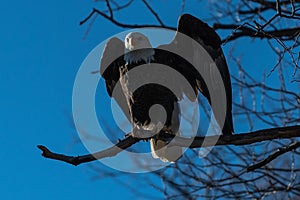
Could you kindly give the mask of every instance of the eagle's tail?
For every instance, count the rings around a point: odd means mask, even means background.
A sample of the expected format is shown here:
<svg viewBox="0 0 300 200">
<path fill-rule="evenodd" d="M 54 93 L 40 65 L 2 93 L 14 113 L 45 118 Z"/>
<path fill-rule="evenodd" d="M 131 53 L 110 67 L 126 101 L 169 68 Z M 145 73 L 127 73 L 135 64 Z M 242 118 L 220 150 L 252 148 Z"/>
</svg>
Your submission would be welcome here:
<svg viewBox="0 0 300 200">
<path fill-rule="evenodd" d="M 152 156 L 157 159 L 158 158 L 159 158 L 164 162 L 174 162 L 179 159 L 182 155 L 183 154 L 183 150 L 182 147 L 174 146 L 172 146 L 168 147 L 166 142 L 165 142 L 161 140 L 151 139 L 150 142 Z"/>
</svg>

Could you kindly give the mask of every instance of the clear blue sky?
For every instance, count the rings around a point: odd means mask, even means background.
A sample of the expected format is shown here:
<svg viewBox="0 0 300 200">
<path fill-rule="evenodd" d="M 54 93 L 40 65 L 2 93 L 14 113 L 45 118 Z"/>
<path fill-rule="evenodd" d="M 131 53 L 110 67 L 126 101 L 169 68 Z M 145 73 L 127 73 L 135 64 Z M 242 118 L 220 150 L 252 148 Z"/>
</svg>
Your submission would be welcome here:
<svg viewBox="0 0 300 200">
<path fill-rule="evenodd" d="M 91 29 L 86 39 L 82 39 L 88 26 L 79 26 L 79 21 L 88 15 L 93 6 L 98 5 L 90 1 L 35 1 L 7 1 L 1 3 L 0 12 L 1 23 L 0 40 L 0 89 L 1 93 L 0 106 L 1 111 L 0 126 L 1 159 L 0 186 L 1 190 L 0 199 L 96 199 L 102 197 L 132 199 L 132 193 L 121 185 L 116 183 L 110 178 L 97 179 L 92 181 L 93 176 L 88 164 L 76 167 L 64 163 L 46 159 L 40 156 L 40 151 L 36 148 L 36 144 L 43 144 L 57 152 L 74 155 L 87 153 L 83 145 L 74 141 L 77 137 L 71 122 L 72 118 L 72 92 L 75 76 L 82 62 L 89 52 L 103 40 L 123 30 L 106 21 L 99 17 Z M 161 3 L 155 5 L 160 11 L 162 17 L 168 25 L 176 26 L 180 9 L 176 3 L 173 8 L 168 4 Z M 151 23 L 155 22 L 152 16 L 146 14 L 147 18 L 142 16 L 145 10 L 137 9 L 140 5 L 133 6 L 137 14 L 133 14 L 132 9 L 118 16 L 122 21 Z M 190 3 L 186 9 L 191 13 L 201 13 L 201 9 L 208 10 Z M 124 181 L 134 184 L 134 180 L 128 175 Z M 149 187 L 139 189 L 153 190 Z"/>
</svg>

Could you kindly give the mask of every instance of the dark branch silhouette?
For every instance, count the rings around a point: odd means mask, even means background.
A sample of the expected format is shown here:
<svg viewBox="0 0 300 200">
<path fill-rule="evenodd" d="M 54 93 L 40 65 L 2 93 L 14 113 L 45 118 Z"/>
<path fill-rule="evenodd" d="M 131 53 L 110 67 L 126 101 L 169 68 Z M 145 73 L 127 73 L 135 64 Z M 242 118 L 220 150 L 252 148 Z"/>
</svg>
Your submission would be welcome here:
<svg viewBox="0 0 300 200">
<path fill-rule="evenodd" d="M 162 25 L 150 24 L 130 24 L 122 23 L 118 21 L 112 16 L 110 14 L 110 16 L 99 10 L 95 8 L 93 8 L 93 9 L 89 15 L 83 20 L 80 23 L 80 25 L 82 25 L 87 22 L 90 18 L 96 14 L 100 15 L 106 19 L 110 21 L 114 24 L 120 27 L 127 28 L 135 28 L 152 27 L 156 27 L 165 28 L 173 30 L 176 30 L 176 28 L 169 26 Z"/>
<path fill-rule="evenodd" d="M 262 161 L 258 163 L 247 168 L 247 170 L 248 172 L 253 171 L 256 169 L 261 168 L 263 166 L 264 166 L 272 161 L 278 157 L 288 152 L 300 147 L 300 142 L 295 142 L 297 143 L 294 143 L 286 147 L 279 149 L 274 153 L 272 154 Z"/>
<path fill-rule="evenodd" d="M 282 40 L 290 40 L 294 38 L 298 35 L 300 34 L 300 27 L 290 28 L 278 30 L 268 31 L 263 31 L 258 29 L 254 29 L 250 27 L 246 24 L 241 25 L 225 24 L 219 24 L 217 23 L 212 26 L 216 29 L 233 30 L 234 30 L 231 35 L 227 38 L 222 41 L 226 42 L 234 40 L 240 37 L 248 37 L 264 39 L 263 38 L 269 39 L 276 38 L 282 38 Z"/>
<path fill-rule="evenodd" d="M 174 138 L 174 136 L 166 133 L 159 133 L 159 139 L 170 142 L 172 141 L 172 145 L 185 147 L 192 148 L 197 148 L 214 146 L 229 145 L 246 145 L 264 141 L 269 140 L 288 138 L 300 137 L 300 126 L 294 126 L 292 127 L 288 127 L 269 129 L 257 131 L 249 133 L 238 134 L 229 136 L 212 136 L 202 137 L 184 138 L 179 136 Z M 42 155 L 47 158 L 63 161 L 69 163 L 73 165 L 78 165 L 82 163 L 90 162 L 95 160 L 114 156 L 123 150 L 127 148 L 140 141 L 141 139 L 136 138 L 129 136 L 123 140 L 121 140 L 114 146 L 105 150 L 100 151 L 95 153 L 81 156 L 68 156 L 51 152 L 49 149 L 42 145 L 38 145 L 38 149 L 42 150 Z M 284 153 L 285 153 L 298 147 L 299 144 L 293 148 L 286 148 Z M 253 166 L 247 169 L 249 171 L 257 169 Z M 266 161 L 258 165 L 261 167 L 263 163 L 268 163 Z M 281 155 L 284 151 L 280 151 Z M 277 157 L 271 157 L 274 159 Z"/>
</svg>

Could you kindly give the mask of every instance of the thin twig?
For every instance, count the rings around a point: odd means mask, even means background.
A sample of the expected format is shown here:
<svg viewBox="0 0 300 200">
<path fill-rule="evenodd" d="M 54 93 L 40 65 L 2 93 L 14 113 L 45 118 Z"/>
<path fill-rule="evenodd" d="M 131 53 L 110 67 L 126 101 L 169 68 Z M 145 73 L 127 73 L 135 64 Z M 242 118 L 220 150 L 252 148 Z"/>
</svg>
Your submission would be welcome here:
<svg viewBox="0 0 300 200">
<path fill-rule="evenodd" d="M 98 14 L 105 18 L 106 19 L 110 21 L 114 24 L 120 27 L 125 28 L 145 28 L 149 27 L 166 28 L 172 30 L 176 30 L 176 28 L 169 26 L 163 25 L 145 24 L 128 24 L 122 23 L 116 20 L 112 17 L 109 16 L 103 12 L 95 8 L 93 8 L 92 12 L 84 19 L 80 22 L 80 25 L 82 25 L 88 21 L 94 14 Z"/>
<path fill-rule="evenodd" d="M 113 18 L 113 12 L 111 7 L 110 4 L 109 0 L 106 0 L 106 5 L 110 14 L 110 17 Z"/>
<path fill-rule="evenodd" d="M 142 0 L 145 5 L 155 17 L 161 26 L 166 26 L 164 24 L 157 13 L 155 11 L 148 3 L 146 0 Z"/>
<path fill-rule="evenodd" d="M 294 143 L 286 147 L 279 149 L 274 153 L 269 156 L 265 159 L 256 164 L 253 165 L 247 168 L 247 170 L 248 172 L 253 171 L 256 169 L 261 168 L 263 166 L 264 166 L 272 161 L 278 157 L 290 151 L 300 147 L 300 142 L 295 142 L 297 143 Z"/>
</svg>

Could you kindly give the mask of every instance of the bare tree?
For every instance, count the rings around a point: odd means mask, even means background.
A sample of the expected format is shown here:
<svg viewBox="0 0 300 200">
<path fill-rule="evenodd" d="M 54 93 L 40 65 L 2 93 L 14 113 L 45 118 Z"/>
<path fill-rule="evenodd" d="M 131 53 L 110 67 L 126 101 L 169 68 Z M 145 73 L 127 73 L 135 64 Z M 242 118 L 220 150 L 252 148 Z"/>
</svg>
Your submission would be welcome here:
<svg viewBox="0 0 300 200">
<path fill-rule="evenodd" d="M 152 172 L 152 176 L 162 180 L 163 184 L 156 182 L 152 179 L 146 179 L 141 175 L 131 175 L 139 177 L 135 181 L 150 185 L 158 190 L 167 199 L 179 199 L 183 197 L 190 199 L 204 198 L 211 199 L 227 198 L 244 199 L 297 199 L 300 195 L 300 162 L 299 140 L 300 134 L 300 98 L 299 94 L 300 82 L 299 64 L 300 56 L 300 0 L 223 0 L 223 1 L 210 1 L 210 18 L 206 19 L 214 28 L 223 35 L 222 41 L 227 50 L 227 58 L 232 76 L 234 100 L 234 123 L 236 131 L 235 135 L 228 137 L 221 136 L 217 143 L 208 156 L 199 158 L 199 148 L 203 143 L 203 137 L 187 138 L 180 138 L 175 144 L 184 146 L 186 140 L 193 140 L 189 150 L 184 157 L 174 164 L 158 171 Z M 159 27 L 175 29 L 175 27 L 166 25 L 158 12 L 153 9 L 150 1 L 145 0 L 141 1 L 156 21 L 154 24 L 130 24 L 115 17 L 115 13 L 130 8 L 134 0 L 121 1 L 113 0 L 97 0 L 96 6 L 103 9 L 93 8 L 90 14 L 79 23 L 83 25 L 89 23 L 87 32 L 98 16 L 110 21 L 114 24 L 124 28 Z M 39 146 L 45 157 L 61 160 L 75 165 L 114 155 L 140 141 L 136 138 L 128 137 L 118 142 L 115 147 L 90 155 L 74 157 L 54 153 L 43 146 Z M 254 52 L 249 52 L 247 47 L 240 49 L 245 45 L 257 45 L 269 48 L 270 63 L 265 68 L 260 65 L 263 53 L 259 48 Z M 113 177 L 120 181 L 117 174 L 106 169 L 93 167 L 96 177 L 101 176 Z M 242 60 L 248 56 L 252 56 L 256 61 L 254 66 L 248 66 Z M 163 133 L 159 136 L 167 141 L 173 139 L 170 135 Z M 183 0 L 178 3 L 183 13 L 187 2 Z M 261 69 L 259 76 L 251 72 L 251 68 Z M 148 194 L 140 193 L 148 198 Z"/>
</svg>

